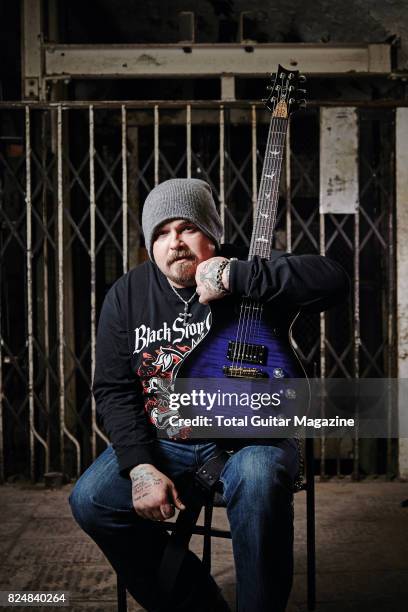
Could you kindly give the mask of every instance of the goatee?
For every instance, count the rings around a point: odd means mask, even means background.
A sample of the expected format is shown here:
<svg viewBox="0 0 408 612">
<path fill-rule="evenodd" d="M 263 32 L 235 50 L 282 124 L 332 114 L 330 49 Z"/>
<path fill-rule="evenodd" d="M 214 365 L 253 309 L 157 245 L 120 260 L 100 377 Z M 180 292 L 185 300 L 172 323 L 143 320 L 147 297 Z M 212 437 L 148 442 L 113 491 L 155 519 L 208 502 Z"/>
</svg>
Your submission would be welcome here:
<svg viewBox="0 0 408 612">
<path fill-rule="evenodd" d="M 196 266 L 194 265 L 194 261 L 190 260 L 189 261 L 181 262 L 175 266 L 173 266 L 173 270 L 169 272 L 167 276 L 169 280 L 176 284 L 180 285 L 184 287 L 189 287 L 197 285 L 195 279 Z"/>
</svg>

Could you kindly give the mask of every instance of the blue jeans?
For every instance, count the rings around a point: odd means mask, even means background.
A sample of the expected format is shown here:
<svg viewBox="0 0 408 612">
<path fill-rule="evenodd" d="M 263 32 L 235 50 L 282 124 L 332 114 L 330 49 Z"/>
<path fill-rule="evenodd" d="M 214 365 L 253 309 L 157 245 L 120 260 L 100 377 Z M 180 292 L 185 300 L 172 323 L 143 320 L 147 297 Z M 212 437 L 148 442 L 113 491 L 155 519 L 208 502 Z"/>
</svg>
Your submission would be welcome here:
<svg viewBox="0 0 408 612">
<path fill-rule="evenodd" d="M 280 612 L 285 610 L 292 584 L 293 568 L 293 518 L 292 499 L 293 483 L 298 471 L 298 455 L 296 443 L 292 440 L 272 440 L 270 445 L 247 446 L 235 452 L 223 468 L 221 478 L 231 532 L 237 583 L 237 608 L 239 612 Z M 130 479 L 120 475 L 115 451 L 110 445 L 94 462 L 78 480 L 69 498 L 74 517 L 83 530 L 96 542 L 125 584 L 129 593 L 147 610 L 160 610 L 160 597 L 156 575 L 162 554 L 169 537 L 157 523 L 139 517 L 133 509 Z M 198 467 L 215 453 L 217 447 L 212 443 L 187 444 L 157 439 L 155 453 L 157 458 L 156 467 L 176 482 L 186 472 Z M 202 565 L 198 558 L 190 551 L 180 573 L 179 584 L 185 600 L 200 601 L 205 580 Z M 197 604 L 186 605 L 176 599 L 167 610 L 201 610 Z"/>
</svg>

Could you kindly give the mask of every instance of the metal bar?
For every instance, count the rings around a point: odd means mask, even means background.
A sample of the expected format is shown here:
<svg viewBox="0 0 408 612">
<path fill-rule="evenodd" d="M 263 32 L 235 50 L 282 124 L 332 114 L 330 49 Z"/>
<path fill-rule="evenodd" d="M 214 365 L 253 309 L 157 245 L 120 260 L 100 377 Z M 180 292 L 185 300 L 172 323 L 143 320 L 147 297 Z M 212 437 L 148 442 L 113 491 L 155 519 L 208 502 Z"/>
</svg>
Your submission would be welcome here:
<svg viewBox="0 0 408 612">
<path fill-rule="evenodd" d="M 117 573 L 117 612 L 127 612 L 127 594 L 126 587 L 119 575 Z"/>
<path fill-rule="evenodd" d="M 224 106 L 220 104 L 219 125 L 219 169 L 220 191 L 219 195 L 220 205 L 220 216 L 222 224 L 223 230 L 221 241 L 224 242 L 225 238 L 225 183 L 224 164 L 225 160 L 224 158 L 225 152 L 224 148 L 225 144 L 224 117 Z"/>
<path fill-rule="evenodd" d="M 316 606 L 316 569 L 315 524 L 315 492 L 314 469 L 314 438 L 307 438 L 305 444 L 306 466 L 306 498 L 307 542 L 307 598 L 308 610 L 314 610 Z"/>
<path fill-rule="evenodd" d="M 187 178 L 191 178 L 192 155 L 191 140 L 191 104 L 187 104 L 186 111 L 186 144 L 187 148 L 186 152 L 187 158 Z"/>
<path fill-rule="evenodd" d="M 129 151 L 128 168 L 128 195 L 129 199 L 128 203 L 129 207 L 129 243 L 130 247 L 129 252 L 129 267 L 131 268 L 135 266 L 139 263 L 140 235 L 139 214 L 140 202 L 140 193 L 139 182 L 140 176 L 143 172 L 143 168 L 139 170 L 140 155 L 139 146 L 139 126 L 129 122 L 127 135 L 127 139 Z"/>
<path fill-rule="evenodd" d="M 326 377 L 326 355 L 325 351 L 326 345 L 326 319 L 325 312 L 320 312 L 320 377 L 323 385 Z M 326 459 L 326 438 L 323 431 L 320 438 L 321 439 L 320 452 L 320 480 L 324 480 L 326 477 L 326 467 L 325 463 Z M 319 215 L 320 243 L 320 255 L 325 256 L 326 252 L 325 229 L 325 215 L 321 213 Z M 323 396 L 321 399 L 321 416 L 323 419 L 325 415 L 324 404 L 325 400 Z"/>
<path fill-rule="evenodd" d="M 3 484 L 5 480 L 5 468 L 4 461 L 5 463 L 4 448 L 4 438 L 3 421 L 4 417 L 3 412 L 3 399 L 5 396 L 5 390 L 3 386 L 3 337 L 2 333 L 3 327 L 3 320 L 2 303 L 3 301 L 0 297 L 0 484 Z M 3 264 L 0 259 L 0 287 L 3 287 Z M 0 230 L 0 247 L 2 247 L 2 233 Z"/>
<path fill-rule="evenodd" d="M 77 478 L 80 474 L 80 462 L 81 450 L 78 442 L 67 429 L 65 422 L 65 363 L 64 354 L 65 346 L 64 323 L 64 278 L 63 271 L 64 259 L 63 208 L 64 204 L 63 199 L 63 167 L 62 144 L 62 107 L 60 104 L 57 108 L 57 169 L 58 197 L 57 220 L 58 237 L 57 246 L 58 287 L 57 291 L 58 309 L 58 363 L 59 385 L 59 405 L 60 427 L 60 459 L 61 471 L 64 472 L 65 464 L 65 443 L 64 434 L 70 439 L 76 448 L 77 462 Z"/>
<path fill-rule="evenodd" d="M 28 389 L 29 411 L 29 419 L 30 431 L 29 435 L 30 457 L 30 476 L 33 483 L 35 480 L 35 438 L 43 445 L 45 453 L 46 465 L 48 462 L 48 447 L 46 443 L 36 430 L 34 418 L 35 409 L 34 394 L 34 355 L 33 344 L 34 340 L 33 335 L 33 279 L 32 260 L 33 256 L 32 247 L 32 194 L 31 171 L 31 141 L 30 110 L 26 106 L 25 119 L 26 161 L 26 255 L 27 277 L 27 325 L 28 335 L 27 339 L 28 351 Z"/>
<path fill-rule="evenodd" d="M 57 219 L 57 226 L 58 238 L 57 242 L 58 272 L 58 286 L 57 290 L 58 310 L 58 336 L 59 340 L 58 347 L 59 398 L 60 426 L 60 459 L 61 471 L 64 472 L 65 460 L 64 446 L 65 408 L 65 384 L 64 361 L 64 313 L 63 290 L 63 192 L 62 169 L 62 108 L 59 104 L 57 115 L 57 196 L 58 200 Z"/>
<path fill-rule="evenodd" d="M 90 257 L 91 301 L 91 381 L 93 382 L 95 370 L 96 358 L 96 201 L 95 178 L 95 147 L 94 136 L 95 132 L 94 111 L 93 105 L 89 106 L 89 170 L 90 184 L 89 188 L 90 200 L 90 244 L 89 253 Z M 90 388 L 91 398 L 91 411 L 92 433 L 91 438 L 92 454 L 92 458 L 96 460 L 97 452 L 97 435 L 104 440 L 108 446 L 109 440 L 99 428 L 96 419 L 96 401 Z M 122 164 L 123 162 L 123 113 L 122 115 Z M 125 126 L 124 142 L 125 150 L 125 160 L 126 158 L 126 124 Z M 122 181 L 127 191 L 126 171 L 124 180 L 122 175 Z M 126 214 L 127 212 L 127 193 L 126 195 Z"/>
<path fill-rule="evenodd" d="M 30 430 L 29 434 L 30 456 L 30 476 L 33 483 L 35 479 L 34 450 L 34 385 L 33 342 L 33 315 L 32 292 L 32 209 L 31 186 L 31 147 L 30 124 L 30 112 L 28 107 L 26 107 L 25 118 L 26 161 L 26 243 L 27 289 L 27 324 L 28 336 L 27 340 L 28 346 L 28 372 L 29 376 L 28 385 L 29 407 L 29 420 Z"/>
<path fill-rule="evenodd" d="M 269 77 L 271 66 L 279 63 L 285 66 L 302 66 L 303 72 L 310 74 L 329 75 L 352 74 L 387 74 L 391 72 L 391 44 L 339 44 L 335 45 L 325 44 L 290 43 L 282 44 L 184 44 L 88 45 L 48 44 L 44 45 L 44 72 L 47 77 L 95 78 L 152 77 L 219 77 L 223 74 L 253 77 Z"/>
<path fill-rule="evenodd" d="M 292 225 L 291 221 L 292 207 L 292 189 L 291 182 L 292 178 L 291 167 L 291 135 L 290 120 L 288 123 L 287 139 L 286 156 L 286 248 L 287 252 L 292 253 Z"/>
<path fill-rule="evenodd" d="M 231 100 L 235 100 L 236 97 L 235 92 L 235 76 L 231 75 L 227 75 L 223 74 L 221 77 L 221 100 L 226 101 Z"/>
<path fill-rule="evenodd" d="M 91 293 L 90 297 L 91 303 L 91 380 L 93 381 L 95 369 L 96 349 L 96 263 L 95 246 L 96 236 L 95 232 L 96 212 L 95 181 L 95 168 L 94 123 L 94 113 L 93 106 L 89 106 L 89 166 L 90 188 L 90 248 L 89 252 L 90 256 L 90 287 Z M 91 391 L 92 445 L 92 458 L 96 459 L 96 404 L 94 396 Z"/>
<path fill-rule="evenodd" d="M 44 401 L 46 412 L 50 420 L 50 368 L 49 363 L 50 353 L 49 330 L 49 280 L 48 237 L 46 232 L 44 236 L 42 253 L 43 265 L 43 311 L 44 329 L 43 333 L 44 351 L 45 366 L 44 383 Z M 47 154 L 46 141 L 46 116 L 43 112 L 42 119 L 42 167 L 43 177 L 46 175 L 46 158 Z M 48 222 L 47 199 L 47 184 L 44 178 L 43 179 L 41 220 L 44 228 L 47 228 Z M 49 423 L 47 429 L 47 443 L 48 449 L 50 449 L 51 439 L 51 428 Z M 46 455 L 45 466 L 46 472 L 50 471 L 50 457 Z"/>
<path fill-rule="evenodd" d="M 4 463 L 5 459 L 4 454 L 4 447 L 3 414 L 3 399 L 4 395 L 3 380 L 3 357 L 2 353 L 3 339 L 1 334 L 0 341 L 0 484 L 3 484 L 5 480 L 5 468 Z M 2 324 L 2 309 L 0 304 L 0 327 Z M 2 273 L 0 279 L 0 281 L 2 277 Z"/>
<path fill-rule="evenodd" d="M 122 146 L 122 223 L 123 261 L 123 273 L 126 274 L 128 267 L 128 200 L 127 177 L 127 148 L 126 144 L 127 140 L 127 122 L 126 109 L 125 105 L 122 105 L 121 114 L 121 124 Z"/>
<path fill-rule="evenodd" d="M 129 110 L 143 110 L 147 108 L 153 108 L 157 105 L 157 101 L 147 100 L 114 100 L 104 101 L 83 100 L 79 101 L 49 102 L 26 102 L 0 101 L 0 109 L 24 109 L 26 105 L 37 110 L 47 110 L 53 108 L 57 109 L 60 104 L 63 109 L 88 109 L 91 103 L 95 109 L 99 108 L 110 109 L 120 109 L 124 105 Z M 308 100 L 307 108 L 336 107 L 351 106 L 359 108 L 378 110 L 408 107 L 408 100 L 404 99 L 388 99 L 368 100 L 355 99 L 346 101 L 336 100 Z M 177 108 L 181 110 L 185 108 L 187 102 L 192 108 L 215 109 L 219 108 L 220 100 L 187 100 L 166 100 L 160 101 L 160 108 Z M 258 100 L 248 101 L 237 100 L 223 102 L 224 106 L 233 109 L 248 109 L 248 105 L 254 105 L 257 109 L 264 110 L 265 122 L 269 124 L 270 118 L 270 114 L 266 113 L 264 104 Z"/>
<path fill-rule="evenodd" d="M 45 90 L 43 80 L 42 44 L 42 0 L 25 0 L 21 3 L 22 13 L 22 49 L 21 58 L 22 78 L 22 89 L 24 98 L 35 99 L 44 99 L 45 95 Z"/>
<path fill-rule="evenodd" d="M 257 130 L 256 113 L 256 109 L 255 105 L 251 105 L 251 123 L 252 131 L 251 129 L 252 141 L 252 195 L 253 217 L 253 224 L 255 223 L 257 206 Z"/>
<path fill-rule="evenodd" d="M 359 212 L 354 214 L 354 279 L 353 283 L 354 293 L 354 323 L 353 346 L 353 373 L 355 378 L 359 378 L 359 362 L 360 340 L 360 277 L 359 273 L 360 247 L 360 223 Z M 356 406 L 356 424 L 353 445 L 354 450 L 353 457 L 353 480 L 359 480 L 359 443 L 358 420 L 358 406 Z"/>
<path fill-rule="evenodd" d="M 394 216 L 395 192 L 393 184 L 391 180 L 392 185 L 389 199 L 384 197 L 383 202 L 388 212 L 388 284 L 387 305 L 388 309 L 387 318 L 387 378 L 392 379 L 395 375 L 394 369 L 396 340 L 395 335 L 395 249 Z M 388 419 L 386 474 L 389 479 L 395 476 L 395 471 L 393 459 L 393 440 L 392 436 L 393 422 L 395 414 L 394 395 L 392 389 L 392 384 L 389 379 L 387 396 L 388 404 Z M 389 167 L 392 178 L 395 174 L 395 145 L 389 146 Z"/>
<path fill-rule="evenodd" d="M 154 176 L 155 186 L 157 186 L 159 182 L 159 108 L 157 104 L 154 107 Z"/>
</svg>

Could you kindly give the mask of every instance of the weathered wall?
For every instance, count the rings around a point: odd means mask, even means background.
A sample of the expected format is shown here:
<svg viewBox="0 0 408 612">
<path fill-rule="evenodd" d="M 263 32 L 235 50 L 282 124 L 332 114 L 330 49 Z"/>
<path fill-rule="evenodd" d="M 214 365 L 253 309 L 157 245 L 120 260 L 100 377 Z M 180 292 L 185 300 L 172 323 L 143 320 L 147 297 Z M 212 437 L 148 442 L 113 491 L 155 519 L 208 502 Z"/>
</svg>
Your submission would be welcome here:
<svg viewBox="0 0 408 612">
<path fill-rule="evenodd" d="M 80 0 L 71 0 L 63 6 L 59 5 L 65 13 L 67 42 L 175 42 L 179 40 L 178 12 L 183 11 L 194 11 L 197 19 L 197 42 L 231 42 L 239 40 L 239 16 L 242 11 L 253 11 L 253 19 L 247 28 L 247 34 L 260 42 L 382 42 L 400 37 L 401 45 L 397 52 L 399 69 L 408 69 L 408 2 L 404 0 L 205 0 L 151 0 L 147 2 L 135 2 L 131 0 L 98 0 L 87 4 Z"/>
</svg>

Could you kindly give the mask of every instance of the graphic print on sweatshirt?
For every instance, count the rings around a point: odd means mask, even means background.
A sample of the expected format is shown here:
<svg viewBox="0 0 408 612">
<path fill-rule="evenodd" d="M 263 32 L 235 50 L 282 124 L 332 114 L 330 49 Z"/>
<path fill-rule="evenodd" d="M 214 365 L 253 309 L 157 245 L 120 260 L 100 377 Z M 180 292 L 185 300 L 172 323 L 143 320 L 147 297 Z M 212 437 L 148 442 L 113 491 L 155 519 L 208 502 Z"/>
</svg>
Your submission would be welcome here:
<svg viewBox="0 0 408 612">
<path fill-rule="evenodd" d="M 184 326 L 182 317 L 178 316 L 170 325 L 165 321 L 159 329 L 153 329 L 145 325 L 141 325 L 135 329 L 134 355 L 138 356 L 136 374 L 141 380 L 145 409 L 152 423 L 170 438 L 188 438 L 190 429 L 186 428 L 181 429 L 171 425 L 169 421 L 171 416 L 178 416 L 178 409 L 169 407 L 169 398 L 173 388 L 174 378 L 180 365 L 187 356 L 201 341 L 209 331 L 211 324 L 211 313 L 208 313 L 204 320 L 190 323 Z"/>
</svg>

